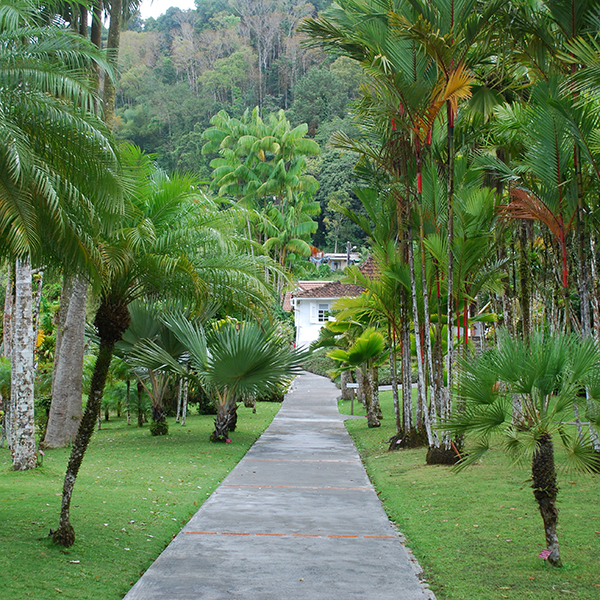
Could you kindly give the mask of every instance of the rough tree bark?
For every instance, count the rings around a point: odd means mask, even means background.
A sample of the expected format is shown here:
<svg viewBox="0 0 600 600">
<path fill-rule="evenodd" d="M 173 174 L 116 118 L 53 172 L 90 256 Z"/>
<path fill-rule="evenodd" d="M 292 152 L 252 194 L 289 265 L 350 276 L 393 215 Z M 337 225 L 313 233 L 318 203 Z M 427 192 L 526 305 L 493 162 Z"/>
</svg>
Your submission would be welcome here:
<svg viewBox="0 0 600 600">
<path fill-rule="evenodd" d="M 5 296 L 3 320 L 3 351 L 2 355 L 11 359 L 12 353 L 12 318 L 14 299 L 14 281 L 12 263 L 9 261 L 7 268 L 7 279 L 5 291 Z"/>
<path fill-rule="evenodd" d="M 554 458 L 553 444 L 549 434 L 543 434 L 537 442 L 537 447 L 534 453 L 532 463 L 532 475 L 533 479 L 532 486 L 537 503 L 543 520 L 547 549 L 550 553 L 547 559 L 550 564 L 556 567 L 562 567 L 560 556 L 557 531 L 558 512 L 556 501 L 558 490 Z"/>
<path fill-rule="evenodd" d="M 346 385 L 352 381 L 351 371 L 342 371 L 340 376 L 341 382 L 341 394 L 342 400 L 346 401 L 351 400 L 354 396 L 354 390 Z"/>
<path fill-rule="evenodd" d="M 183 394 L 182 409 L 181 422 L 181 426 L 185 426 L 187 412 L 187 408 L 189 396 L 189 382 L 187 378 L 186 378 L 183 385 Z"/>
<path fill-rule="evenodd" d="M 11 445 L 13 470 L 25 470 L 35 468 L 37 463 L 34 416 L 34 340 L 32 324 L 32 278 L 30 261 L 28 257 L 23 259 L 17 259 L 15 267 L 15 297 L 13 319 L 13 342 L 11 366 L 11 419 L 9 425 L 13 427 L 12 446 Z"/>
<path fill-rule="evenodd" d="M 61 306 L 57 316 L 57 333 L 52 385 L 52 399 L 47 430 L 42 446 L 50 448 L 62 447 L 72 442 L 76 435 L 82 416 L 82 378 L 85 343 L 85 326 L 86 306 L 88 283 L 80 276 L 64 276 L 63 281 L 63 289 L 61 295 Z"/>
<path fill-rule="evenodd" d="M 367 422 L 369 428 L 376 427 L 380 427 L 380 422 L 376 412 L 375 402 L 373 396 L 373 369 L 365 365 L 362 369 L 362 377 L 365 383 L 364 388 L 364 393 Z"/>
<path fill-rule="evenodd" d="M 70 523 L 70 507 L 75 481 L 94 429 L 96 419 L 100 409 L 103 393 L 115 345 L 122 337 L 130 322 L 130 317 L 127 304 L 119 300 L 110 300 L 103 297 L 94 322 L 97 328 L 100 340 L 100 346 L 93 373 L 86 408 L 71 451 L 63 486 L 60 520 L 58 529 L 52 533 L 53 540 L 58 544 L 67 547 L 72 546 L 75 541 L 75 534 L 74 529 Z"/>
</svg>

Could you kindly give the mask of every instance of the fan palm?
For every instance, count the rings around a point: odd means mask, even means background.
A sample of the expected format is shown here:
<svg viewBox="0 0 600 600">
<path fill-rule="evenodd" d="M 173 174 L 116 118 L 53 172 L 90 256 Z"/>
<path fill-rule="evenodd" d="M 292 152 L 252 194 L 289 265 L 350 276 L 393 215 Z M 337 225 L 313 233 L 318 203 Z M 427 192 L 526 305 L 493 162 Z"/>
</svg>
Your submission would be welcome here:
<svg viewBox="0 0 600 600">
<path fill-rule="evenodd" d="M 600 462 L 589 443 L 574 433 L 569 425 L 578 394 L 584 385 L 600 380 L 600 351 L 591 339 L 582 340 L 574 336 L 550 335 L 541 331 L 534 332 L 529 340 L 512 339 L 505 330 L 499 337 L 498 346 L 474 360 L 465 361 L 462 367 L 459 395 L 465 402 L 464 412 L 456 417 L 449 425 L 454 432 L 474 437 L 474 441 L 468 456 L 461 461 L 460 467 L 475 463 L 489 448 L 496 436 L 500 436 L 501 447 L 514 461 L 529 461 L 531 468 L 534 494 L 543 520 L 547 547 L 547 559 L 553 566 L 561 566 L 561 561 L 556 527 L 558 514 L 556 502 L 558 492 L 554 450 L 555 441 L 564 447 L 569 467 L 585 471 L 600 468 Z M 521 398 L 522 411 L 520 415 L 513 416 L 513 394 Z M 597 409 L 591 418 L 598 418 Z"/>
<path fill-rule="evenodd" d="M 273 329 L 263 329 L 258 323 L 249 321 L 239 322 L 224 320 L 213 324 L 206 335 L 202 327 L 181 316 L 173 315 L 163 320 L 189 352 L 190 372 L 186 370 L 153 341 L 147 340 L 134 351 L 135 360 L 140 365 L 174 371 L 185 377 L 192 377 L 214 398 L 217 406 L 217 415 L 215 419 L 215 428 L 211 436 L 211 441 L 226 441 L 231 430 L 235 427 L 237 403 L 248 396 L 259 397 L 273 393 L 283 384 L 291 380 L 300 369 L 300 363 L 306 353 L 293 349 L 277 336 Z"/>
<path fill-rule="evenodd" d="M 378 405 L 373 396 L 373 369 L 385 358 L 384 353 L 385 344 L 383 336 L 373 328 L 367 328 L 361 333 L 347 350 L 337 348 L 330 351 L 327 356 L 340 363 L 339 371 L 360 368 L 364 379 L 367 383 L 365 387 L 365 402 L 367 414 L 367 422 L 369 427 L 379 427 Z"/>
</svg>

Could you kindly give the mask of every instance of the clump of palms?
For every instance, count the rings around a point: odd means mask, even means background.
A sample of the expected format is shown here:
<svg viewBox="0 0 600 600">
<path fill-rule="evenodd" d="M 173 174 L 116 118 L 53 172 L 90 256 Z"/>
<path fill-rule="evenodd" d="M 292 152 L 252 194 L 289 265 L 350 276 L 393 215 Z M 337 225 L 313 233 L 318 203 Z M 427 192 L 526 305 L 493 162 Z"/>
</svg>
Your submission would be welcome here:
<svg viewBox="0 0 600 600">
<path fill-rule="evenodd" d="M 598 470 L 600 462 L 588 439 L 578 434 L 570 423 L 573 417 L 574 403 L 585 384 L 593 391 L 599 387 L 595 382 L 600 381 L 600 352 L 593 340 L 564 335 L 551 335 L 543 331 L 537 331 L 528 340 L 512 339 L 506 331 L 500 333 L 498 346 L 471 362 L 463 361 L 459 392 L 465 408 L 449 425 L 454 432 L 474 438 L 469 453 L 459 464 L 459 468 L 475 463 L 490 447 L 491 443 L 499 438 L 501 447 L 515 462 L 527 462 L 531 465 L 533 490 L 544 524 L 547 549 L 544 555 L 552 566 L 561 566 L 557 529 L 558 511 L 556 504 L 558 491 L 554 443 L 564 447 L 567 468 L 583 471 Z M 597 412 L 587 416 L 597 420 Z M 521 403 L 513 402 L 516 395 Z"/>
<path fill-rule="evenodd" d="M 373 328 L 366 328 L 347 350 L 337 348 L 330 351 L 327 355 L 339 363 L 339 371 L 355 369 L 361 369 L 363 378 L 366 383 L 364 387 L 364 397 L 368 427 L 380 427 L 381 412 L 379 407 L 377 391 L 378 387 L 375 375 L 377 367 L 385 360 L 384 350 L 385 344 L 383 336 Z"/>
<path fill-rule="evenodd" d="M 199 323 L 191 321 L 180 315 L 172 315 L 163 320 L 189 352 L 189 371 L 152 340 L 142 343 L 132 352 L 138 365 L 149 368 L 173 371 L 184 377 L 191 377 L 214 399 L 217 409 L 215 428 L 211 436 L 211 441 L 227 441 L 230 431 L 235 430 L 237 403 L 250 396 L 257 397 L 265 396 L 277 391 L 282 383 L 290 381 L 300 370 L 300 363 L 306 354 L 290 347 L 272 328 L 263 328 L 257 322 L 225 320 L 213 324 L 206 333 Z"/>
</svg>

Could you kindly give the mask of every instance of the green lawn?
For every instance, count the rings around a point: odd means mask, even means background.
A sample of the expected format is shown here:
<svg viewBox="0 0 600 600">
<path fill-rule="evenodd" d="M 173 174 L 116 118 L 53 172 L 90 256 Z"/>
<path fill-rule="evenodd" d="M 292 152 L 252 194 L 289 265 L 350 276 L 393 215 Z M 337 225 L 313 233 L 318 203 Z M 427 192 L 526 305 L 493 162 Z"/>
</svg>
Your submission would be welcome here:
<svg viewBox="0 0 600 600">
<path fill-rule="evenodd" d="M 0 450 L 0 511 L 2 526 L 0 533 L 0 597 L 7 600 L 32 598 L 39 600 L 59 598 L 106 600 L 122 598 L 139 577 L 240 459 L 275 416 L 280 404 L 259 402 L 256 415 L 241 405 L 239 409 L 238 430 L 231 434 L 232 444 L 212 444 L 207 441 L 213 424 L 213 416 L 189 416 L 184 429 L 170 420 L 170 434 L 166 437 L 151 437 L 147 427 L 127 426 L 122 418 L 103 423 L 101 431 L 95 432 L 75 486 L 71 518 L 77 537 L 75 545 L 66 550 L 54 545 L 48 537 L 49 529 L 57 527 L 64 471 L 69 449 L 47 450 L 42 467 L 30 472 L 15 472 L 10 469 L 10 456 L 6 449 Z"/>
<path fill-rule="evenodd" d="M 393 410 L 391 392 L 380 394 L 384 417 L 381 428 L 368 430 L 365 419 L 348 421 L 347 426 L 361 453 L 368 472 L 389 515 L 406 537 L 408 544 L 424 569 L 426 577 L 439 600 L 561 599 L 596 600 L 600 599 L 600 477 L 561 472 L 559 476 L 559 532 L 564 568 L 554 569 L 537 557 L 545 546 L 541 520 L 528 479 L 530 475 L 527 465 L 512 467 L 497 449 L 490 451 L 480 464 L 457 474 L 447 467 L 425 465 L 425 449 L 388 452 L 386 440 L 394 434 Z M 340 411 L 349 413 L 349 402 L 343 402 Z M 355 414 L 364 414 L 363 410 L 355 405 Z"/>
</svg>

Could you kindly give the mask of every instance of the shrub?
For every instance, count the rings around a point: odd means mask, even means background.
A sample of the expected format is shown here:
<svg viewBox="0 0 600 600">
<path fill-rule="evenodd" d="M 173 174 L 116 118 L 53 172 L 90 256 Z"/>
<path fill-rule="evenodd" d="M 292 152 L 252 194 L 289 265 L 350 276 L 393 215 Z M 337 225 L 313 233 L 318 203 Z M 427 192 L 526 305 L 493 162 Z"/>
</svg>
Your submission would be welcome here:
<svg viewBox="0 0 600 600">
<path fill-rule="evenodd" d="M 167 421 L 156 422 L 158 421 L 152 421 L 149 428 L 151 435 L 156 436 L 163 435 L 167 435 L 169 427 Z"/>
</svg>

